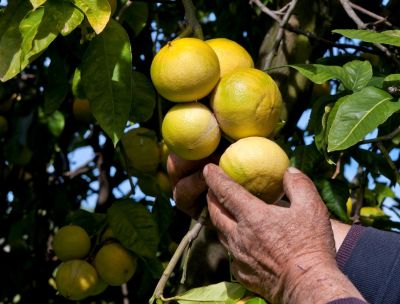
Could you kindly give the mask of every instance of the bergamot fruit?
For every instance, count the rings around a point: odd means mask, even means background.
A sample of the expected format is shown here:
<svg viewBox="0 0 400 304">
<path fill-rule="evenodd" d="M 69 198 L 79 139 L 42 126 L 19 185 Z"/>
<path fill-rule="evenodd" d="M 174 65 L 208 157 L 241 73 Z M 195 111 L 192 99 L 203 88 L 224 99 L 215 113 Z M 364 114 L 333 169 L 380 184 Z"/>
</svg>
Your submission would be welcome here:
<svg viewBox="0 0 400 304">
<path fill-rule="evenodd" d="M 268 203 L 273 203 L 283 196 L 283 177 L 285 172 L 289 165 L 289 160 L 283 149 L 276 143 L 268 139 L 261 137 L 248 137 L 239 140 L 229 146 L 222 155 L 220 159 L 219 165 L 228 176 L 241 185 L 254 195 Z"/>
</svg>

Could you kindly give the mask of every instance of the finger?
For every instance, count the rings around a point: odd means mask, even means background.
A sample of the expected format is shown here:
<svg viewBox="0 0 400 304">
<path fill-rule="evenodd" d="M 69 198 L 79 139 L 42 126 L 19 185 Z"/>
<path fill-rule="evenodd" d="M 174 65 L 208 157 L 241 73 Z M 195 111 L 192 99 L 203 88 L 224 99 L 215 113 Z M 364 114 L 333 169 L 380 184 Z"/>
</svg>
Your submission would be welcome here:
<svg viewBox="0 0 400 304">
<path fill-rule="evenodd" d="M 176 184 L 173 191 L 173 196 L 176 203 L 177 207 L 192 217 L 196 217 L 199 213 L 203 207 L 205 202 L 205 196 L 201 196 L 207 191 L 207 186 L 203 177 L 202 170 L 196 172 L 179 180 Z M 201 202 L 203 199 L 203 203 Z"/>
<path fill-rule="evenodd" d="M 207 164 L 203 170 L 204 177 L 207 184 L 221 205 L 223 206 L 238 220 L 246 215 L 251 214 L 252 210 L 257 210 L 259 207 L 264 208 L 269 206 L 251 194 L 243 187 L 232 180 L 218 166 L 211 164 Z"/>
<path fill-rule="evenodd" d="M 175 186 L 182 177 L 189 175 L 195 172 L 203 167 L 208 161 L 202 160 L 186 160 L 181 158 L 174 153 L 170 153 L 167 160 L 167 171 L 170 177 L 173 186 Z"/>
<path fill-rule="evenodd" d="M 223 240 L 226 240 L 224 246 L 228 244 L 227 240 L 231 237 L 236 227 L 237 223 L 232 217 L 230 213 L 221 205 L 215 195 L 209 190 L 207 194 L 207 199 L 209 212 L 211 221 L 218 230 Z"/>
<path fill-rule="evenodd" d="M 283 182 L 284 186 L 284 190 L 291 204 L 291 207 L 296 208 L 315 207 L 316 205 L 323 204 L 323 202 L 313 182 L 304 174 L 296 168 L 290 167 L 285 173 Z"/>
</svg>

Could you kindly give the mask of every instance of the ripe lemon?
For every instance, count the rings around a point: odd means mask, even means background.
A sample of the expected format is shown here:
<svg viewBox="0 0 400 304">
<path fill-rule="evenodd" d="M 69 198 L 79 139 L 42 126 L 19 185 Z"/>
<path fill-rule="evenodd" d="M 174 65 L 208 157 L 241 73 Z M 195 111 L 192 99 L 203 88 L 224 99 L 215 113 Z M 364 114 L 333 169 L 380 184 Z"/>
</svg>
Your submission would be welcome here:
<svg viewBox="0 0 400 304">
<path fill-rule="evenodd" d="M 365 206 L 360 209 L 360 220 L 364 223 L 368 225 L 372 225 L 374 223 L 375 219 L 380 218 L 387 217 L 387 216 L 382 209 L 381 209 L 377 206 Z"/>
<path fill-rule="evenodd" d="M 85 123 L 89 123 L 93 121 L 94 119 L 90 109 L 90 104 L 88 99 L 76 98 L 73 103 L 73 112 L 74 118 L 78 121 Z"/>
<path fill-rule="evenodd" d="M 127 158 L 128 165 L 127 171 L 132 174 L 141 173 L 155 173 L 159 164 L 160 160 L 160 153 L 156 138 L 154 131 L 146 128 L 141 127 L 130 130 L 122 136 L 121 141 L 125 150 Z"/>
<path fill-rule="evenodd" d="M 92 265 L 85 261 L 81 260 L 71 260 L 62 263 L 58 268 L 56 274 L 55 279 L 58 292 L 67 299 L 76 301 L 81 300 L 91 295 L 92 295 L 93 289 L 98 282 L 98 277 L 97 273 L 95 269 Z"/>
<path fill-rule="evenodd" d="M 223 171 L 235 181 L 243 186 L 254 195 L 268 203 L 272 203 L 278 200 L 283 195 L 283 179 L 284 173 L 289 165 L 289 160 L 285 152 L 281 149 L 279 145 L 268 139 L 261 137 L 248 137 L 239 140 L 228 147 L 221 157 L 219 164 Z"/>
<path fill-rule="evenodd" d="M 208 95 L 217 83 L 220 77 L 220 70 L 218 58 L 210 46 L 202 40 L 194 38 L 182 38 L 170 42 L 159 51 L 154 58 L 151 67 L 151 78 L 155 87 L 160 95 L 171 101 L 182 102 L 195 101 Z"/>
<path fill-rule="evenodd" d="M 239 68 L 253 68 L 254 64 L 253 60 L 248 52 L 240 45 L 234 41 L 224 38 L 216 38 L 205 41 L 214 51 L 216 53 L 219 60 L 220 68 L 220 76 L 222 77 L 228 73 L 238 69 Z"/>
<path fill-rule="evenodd" d="M 53 241 L 53 249 L 56 255 L 61 261 L 65 261 L 75 259 L 80 259 L 86 257 L 90 250 L 91 243 L 88 235 L 86 231 L 82 228 L 78 226 L 74 225 L 69 225 L 61 228 L 55 235 Z"/>
<path fill-rule="evenodd" d="M 138 184 L 143 193 L 147 195 L 155 197 L 159 195 L 161 191 L 163 193 L 164 193 L 168 195 L 172 192 L 172 186 L 168 176 L 164 172 L 160 171 L 153 177 L 147 177 L 139 178 L 138 180 Z"/>
<path fill-rule="evenodd" d="M 117 286 L 126 283 L 132 277 L 135 272 L 137 264 L 137 258 L 129 253 L 123 246 L 118 243 L 110 243 L 102 246 L 96 255 L 94 260 L 94 264 L 97 271 L 100 277 L 108 284 L 112 286 Z"/>
<path fill-rule="evenodd" d="M 196 160 L 204 158 L 213 153 L 217 147 L 219 143 L 221 135 L 217 121 L 211 111 L 204 105 L 200 103 L 195 102 L 176 105 L 169 110 L 165 116 L 162 125 L 162 133 L 164 140 L 170 151 L 187 160 Z"/>
<path fill-rule="evenodd" d="M 7 119 L 3 116 L 0 115 L 0 137 L 4 135 L 8 130 L 8 123 Z"/>
<path fill-rule="evenodd" d="M 211 101 L 211 106 L 219 123 L 220 127 L 225 134 L 234 139 L 238 139 L 251 136 L 257 136 L 268 137 L 274 130 L 279 121 L 282 105 L 282 100 L 280 92 L 276 84 L 272 78 L 265 73 L 259 70 L 251 68 L 243 68 L 230 73 L 222 77 L 213 94 Z"/>
<path fill-rule="evenodd" d="M 100 278 L 98 278 L 96 285 L 95 284 L 91 290 L 91 296 L 95 296 L 100 294 L 106 290 L 109 285 Z"/>
</svg>

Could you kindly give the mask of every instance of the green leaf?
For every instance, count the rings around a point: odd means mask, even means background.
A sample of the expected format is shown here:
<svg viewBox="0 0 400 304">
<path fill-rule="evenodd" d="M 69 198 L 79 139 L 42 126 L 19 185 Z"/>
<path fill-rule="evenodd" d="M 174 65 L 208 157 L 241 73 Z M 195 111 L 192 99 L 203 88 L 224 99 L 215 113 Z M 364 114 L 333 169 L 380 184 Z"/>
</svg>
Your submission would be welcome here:
<svg viewBox="0 0 400 304">
<path fill-rule="evenodd" d="M 394 113 L 400 110 L 400 101 L 393 102 L 391 95 L 379 89 L 372 87 L 366 87 L 360 91 L 341 98 L 342 101 L 333 120 L 328 136 L 328 152 L 339 150 L 343 150 L 355 144 L 363 139 L 366 135 L 388 119 Z"/>
<path fill-rule="evenodd" d="M 291 164 L 306 174 L 310 175 L 314 172 L 316 167 L 322 162 L 324 161 L 323 156 L 319 152 L 314 144 L 304 146 L 297 146 L 291 157 Z"/>
<path fill-rule="evenodd" d="M 264 299 L 257 297 L 253 297 L 255 298 L 250 299 L 245 302 L 245 304 L 268 304 Z"/>
<path fill-rule="evenodd" d="M 112 140 L 115 146 L 117 144 L 122 134 L 128 120 L 132 101 L 132 57 L 130 44 L 128 35 L 119 23 L 111 19 L 105 30 L 91 41 L 85 53 L 81 69 L 82 82 L 86 96 L 89 99 L 92 112 L 102 128 Z"/>
<path fill-rule="evenodd" d="M 12 78 L 20 72 L 21 64 L 21 44 L 22 38 L 19 29 L 19 24 L 24 17 L 31 8 L 31 6 L 29 2 L 22 0 L 14 0 L 9 3 L 4 12 L 0 17 L 0 52 L 1 56 L 0 65 L 0 80 L 4 82 Z"/>
<path fill-rule="evenodd" d="M 35 9 L 44 4 L 47 0 L 30 0 L 31 3 L 34 9 Z"/>
<path fill-rule="evenodd" d="M 49 46 L 52 41 L 61 33 L 65 35 L 69 33 L 79 25 L 83 18 L 83 14 L 71 4 L 63 1 L 48 1 L 44 7 L 41 7 L 27 15 L 20 25 L 20 31 L 23 39 L 21 47 L 22 49 L 22 62 L 21 70 Z"/>
<path fill-rule="evenodd" d="M 314 181 L 319 191 L 322 198 L 326 204 L 328 209 L 336 216 L 341 220 L 345 222 L 349 220 L 346 207 L 346 202 L 349 196 L 349 190 L 347 185 L 345 182 L 337 180 L 331 180 L 333 179 L 328 180 L 324 179 L 325 180 L 320 180 Z"/>
<path fill-rule="evenodd" d="M 342 35 L 348 38 L 354 39 L 358 39 L 366 42 L 377 43 L 387 44 L 396 46 L 400 46 L 400 30 L 391 30 L 380 32 L 375 32 L 368 30 L 358 30 L 342 29 L 332 30 L 333 33 L 337 33 Z"/>
<path fill-rule="evenodd" d="M 142 73 L 134 71 L 132 76 L 133 80 L 132 89 L 132 101 L 133 101 L 131 110 L 130 119 L 135 123 L 147 121 L 153 114 L 155 108 L 156 102 L 156 94 L 152 85 L 149 79 Z"/>
<path fill-rule="evenodd" d="M 354 60 L 344 65 L 343 68 L 347 73 L 348 77 L 343 80 L 343 85 L 347 88 L 353 91 L 358 91 L 365 87 L 372 78 L 372 67 L 369 61 L 364 61 Z"/>
<path fill-rule="evenodd" d="M 92 27 L 97 34 L 101 33 L 105 28 L 110 19 L 111 13 L 111 8 L 109 4 L 108 0 L 71 0 L 81 11 L 83 11 Z"/>
<path fill-rule="evenodd" d="M 396 195 L 391 188 L 386 185 L 381 183 L 377 183 L 375 187 L 374 192 L 376 196 L 376 199 L 379 205 L 380 206 L 386 198 L 395 198 L 396 196 Z"/>
<path fill-rule="evenodd" d="M 242 298 L 246 291 L 246 289 L 241 285 L 237 283 L 225 282 L 220 283 L 211 285 L 203 287 L 195 288 L 188 291 L 181 295 L 174 297 L 175 301 L 176 299 L 179 304 L 191 304 L 195 303 L 214 304 L 224 304 Z"/>
<path fill-rule="evenodd" d="M 44 88 L 44 111 L 47 115 L 52 113 L 59 108 L 65 99 L 68 93 L 69 88 L 68 69 L 65 59 L 60 56 L 58 52 L 54 52 L 51 58 L 51 62 L 46 76 L 47 80 L 46 84 Z"/>
<path fill-rule="evenodd" d="M 295 69 L 314 83 L 321 84 L 331 79 L 337 79 L 341 81 L 345 80 L 348 76 L 341 66 L 330 66 L 318 64 L 296 64 L 294 65 L 288 65 Z"/>
<path fill-rule="evenodd" d="M 159 237 L 156 223 L 154 221 L 149 211 L 143 205 L 127 200 L 115 202 L 108 210 L 107 213 L 107 218 L 114 235 L 121 242 L 123 246 L 140 256 L 150 258 L 155 257 L 159 241 Z"/>
<path fill-rule="evenodd" d="M 123 21 L 127 23 L 129 26 L 134 32 L 135 36 L 137 36 L 143 29 L 146 25 L 148 18 L 149 13 L 148 4 L 144 2 L 135 1 L 125 12 Z"/>
</svg>

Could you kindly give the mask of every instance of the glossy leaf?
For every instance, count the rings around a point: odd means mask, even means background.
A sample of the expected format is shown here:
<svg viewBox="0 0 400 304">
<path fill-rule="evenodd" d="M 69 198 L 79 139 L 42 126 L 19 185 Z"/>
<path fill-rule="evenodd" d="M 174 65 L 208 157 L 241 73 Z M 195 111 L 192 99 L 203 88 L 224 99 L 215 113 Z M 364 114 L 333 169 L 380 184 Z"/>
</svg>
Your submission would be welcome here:
<svg viewBox="0 0 400 304">
<path fill-rule="evenodd" d="M 155 257 L 159 241 L 159 237 L 156 223 L 154 221 L 150 213 L 144 206 L 129 200 L 115 202 L 108 210 L 107 213 L 107 218 L 114 235 L 121 243 L 125 247 L 140 256 L 150 258 Z"/>
<path fill-rule="evenodd" d="M 44 4 L 47 0 L 30 0 L 31 3 L 34 9 L 35 9 Z"/>
<path fill-rule="evenodd" d="M 0 65 L 0 80 L 4 82 L 12 78 L 20 72 L 21 64 L 21 46 L 22 38 L 19 29 L 19 24 L 21 21 L 31 8 L 31 4 L 29 2 L 22 0 L 14 0 L 9 3 L 5 10 L 1 15 L 0 22 L 0 52 L 1 56 Z"/>
<path fill-rule="evenodd" d="M 129 26 L 134 32 L 136 36 L 141 32 L 146 25 L 148 18 L 149 13 L 148 4 L 144 2 L 135 1 L 125 12 L 123 21 L 127 23 Z"/>
<path fill-rule="evenodd" d="M 291 157 L 291 164 L 306 174 L 311 176 L 315 169 L 318 165 L 324 162 L 323 157 L 314 144 L 304 146 L 297 146 Z"/>
<path fill-rule="evenodd" d="M 97 34 L 101 33 L 105 28 L 110 19 L 111 9 L 108 0 L 71 0 L 86 16 L 90 24 L 94 30 Z"/>
<path fill-rule="evenodd" d="M 342 67 L 338 66 L 332 66 L 317 64 L 297 64 L 289 66 L 295 69 L 314 83 L 321 84 L 331 79 L 337 79 L 341 81 L 346 80 L 347 77 L 345 72 Z"/>
<path fill-rule="evenodd" d="M 331 180 L 317 180 L 315 183 L 317 187 L 322 198 L 326 204 L 328 209 L 336 216 L 342 221 L 347 222 L 349 219 L 347 214 L 346 203 L 349 196 L 349 190 L 347 185 L 344 181 L 335 180 L 329 179 Z"/>
<path fill-rule="evenodd" d="M 105 225 L 105 222 L 106 218 L 105 214 L 88 212 L 88 211 L 82 209 L 78 209 L 68 216 L 67 219 L 66 224 L 74 224 L 80 226 L 86 230 L 87 231 L 89 235 L 93 235 L 97 232 L 98 232 L 101 227 Z"/>
<path fill-rule="evenodd" d="M 355 144 L 360 141 L 369 133 L 385 121 L 394 113 L 400 110 L 400 101 L 392 101 L 392 96 L 384 91 L 373 87 L 366 87 L 360 91 L 348 96 L 341 98 L 341 103 L 334 116 L 333 121 L 328 136 L 328 152 L 339 150 L 343 150 Z"/>
<path fill-rule="evenodd" d="M 400 30 L 389 30 L 380 32 L 376 32 L 368 30 L 358 30 L 342 29 L 332 30 L 333 33 L 337 33 L 342 35 L 348 38 L 354 39 L 358 39 L 366 42 L 377 43 L 387 44 L 396 46 L 400 46 Z"/>
<path fill-rule="evenodd" d="M 361 61 L 355 60 L 344 64 L 343 68 L 347 74 L 347 77 L 342 80 L 345 87 L 353 91 L 358 91 L 365 87 L 368 84 L 372 77 L 372 67 L 369 61 Z"/>
<path fill-rule="evenodd" d="M 59 111 L 55 111 L 55 112 L 51 114 L 48 118 L 48 126 L 49 130 L 55 137 L 59 137 L 64 129 L 65 125 L 65 119 L 63 114 Z"/>
<path fill-rule="evenodd" d="M 89 99 L 92 112 L 102 128 L 116 145 L 122 135 L 130 114 L 132 99 L 132 73 L 131 69 L 132 63 L 132 58 L 129 38 L 125 31 L 120 24 L 112 19 L 105 30 L 91 41 L 84 56 L 81 71 L 82 82 L 86 96 Z"/>
<path fill-rule="evenodd" d="M 225 282 L 220 283 L 211 285 L 203 287 L 195 288 L 188 291 L 181 295 L 174 297 L 175 300 L 180 304 L 191 304 L 195 303 L 214 304 L 224 304 L 230 301 L 239 300 L 245 294 L 246 290 L 243 286 L 237 283 Z"/>
<path fill-rule="evenodd" d="M 131 112 L 131 120 L 136 123 L 146 121 L 151 118 L 156 104 L 156 94 L 151 82 L 144 74 L 136 71 L 134 71 L 132 76 L 133 80 L 132 89 L 132 100 L 133 100 Z"/>
<path fill-rule="evenodd" d="M 81 98 L 85 98 L 85 95 L 81 78 L 81 71 L 79 67 L 78 66 L 75 70 L 72 81 L 72 92 L 75 98 L 76 97 Z"/>
</svg>

